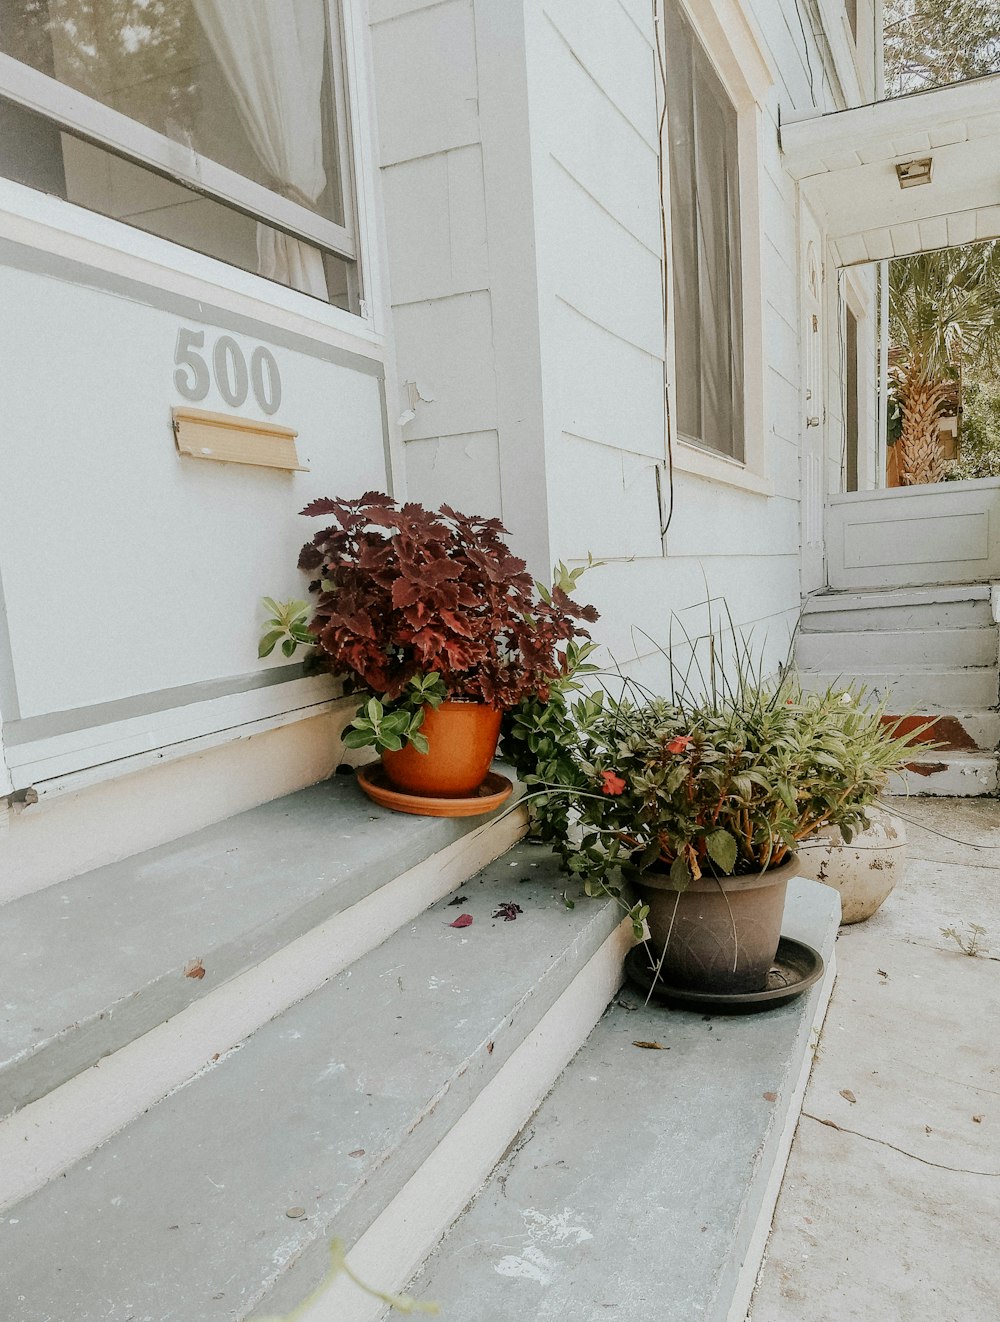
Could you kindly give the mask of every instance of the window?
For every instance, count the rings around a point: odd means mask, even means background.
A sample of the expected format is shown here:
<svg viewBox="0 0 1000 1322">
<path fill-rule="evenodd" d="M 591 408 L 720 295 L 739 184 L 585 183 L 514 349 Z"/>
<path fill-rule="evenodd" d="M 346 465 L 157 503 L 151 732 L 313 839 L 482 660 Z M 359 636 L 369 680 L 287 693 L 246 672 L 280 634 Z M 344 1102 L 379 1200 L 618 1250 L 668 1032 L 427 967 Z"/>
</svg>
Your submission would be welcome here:
<svg viewBox="0 0 1000 1322">
<path fill-rule="evenodd" d="M 859 380 L 859 350 L 858 319 L 848 305 L 845 309 L 845 360 L 845 472 L 844 490 L 850 492 L 859 491 L 859 444 L 860 436 L 859 421 L 860 409 Z"/>
<path fill-rule="evenodd" d="M 0 0 L 0 173 L 335 304 L 355 309 L 358 299 L 338 6 L 330 0 L 101 0 Z"/>
<path fill-rule="evenodd" d="M 670 168 L 669 195 L 673 268 L 673 309 L 678 430 L 684 439 L 740 461 L 744 456 L 742 268 L 740 233 L 740 189 L 736 109 L 689 23 L 676 2 L 665 6 L 666 100 Z"/>
</svg>

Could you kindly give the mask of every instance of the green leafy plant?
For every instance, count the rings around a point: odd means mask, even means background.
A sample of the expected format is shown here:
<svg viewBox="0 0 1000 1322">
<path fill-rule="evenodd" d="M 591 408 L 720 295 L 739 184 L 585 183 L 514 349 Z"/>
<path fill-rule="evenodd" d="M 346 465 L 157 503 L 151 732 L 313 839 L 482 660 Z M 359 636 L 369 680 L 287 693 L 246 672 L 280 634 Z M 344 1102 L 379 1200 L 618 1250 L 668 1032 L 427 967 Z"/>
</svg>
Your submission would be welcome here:
<svg viewBox="0 0 1000 1322">
<path fill-rule="evenodd" d="M 271 613 L 265 624 L 265 631 L 260 640 L 257 654 L 261 659 L 269 656 L 280 642 L 283 654 L 290 658 L 300 645 L 315 646 L 315 638 L 308 626 L 310 608 L 308 602 L 297 600 L 278 602 L 269 597 L 264 597 L 263 606 Z"/>
<path fill-rule="evenodd" d="M 343 738 L 345 745 L 351 748 L 372 746 L 379 750 L 397 751 L 409 742 L 422 754 L 428 751 L 427 738 L 419 732 L 424 720 L 426 707 L 437 708 L 446 696 L 443 681 L 435 671 L 428 675 L 414 675 L 395 705 L 387 705 L 374 696 L 363 704 L 345 732 Z"/>
<path fill-rule="evenodd" d="M 515 713 L 505 747 L 531 791 L 536 833 L 552 843 L 566 871 L 582 880 L 586 893 L 623 895 L 622 884 L 652 868 L 669 869 L 671 883 L 678 891 L 703 875 L 726 877 L 777 866 L 807 837 L 828 826 L 839 826 L 846 841 L 868 824 L 866 814 L 924 729 L 898 734 L 881 707 L 866 707 L 863 692 L 837 686 L 820 693 L 807 692 L 791 677 L 768 683 L 761 675 L 762 664 L 730 628 L 732 654 L 723 665 L 722 643 L 710 620 L 708 635 L 665 652 L 671 671 L 671 694 L 656 697 L 625 676 L 602 676 L 600 686 L 569 701 L 565 685 L 544 714 L 531 710 Z M 643 915 L 629 908 L 637 927 Z"/>
</svg>

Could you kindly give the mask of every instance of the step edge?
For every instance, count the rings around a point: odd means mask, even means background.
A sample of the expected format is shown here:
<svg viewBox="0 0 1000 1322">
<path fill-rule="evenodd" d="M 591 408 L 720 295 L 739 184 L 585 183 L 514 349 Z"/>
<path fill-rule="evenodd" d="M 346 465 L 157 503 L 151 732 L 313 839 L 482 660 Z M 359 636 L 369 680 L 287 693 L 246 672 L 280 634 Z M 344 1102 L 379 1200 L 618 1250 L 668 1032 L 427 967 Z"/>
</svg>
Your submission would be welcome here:
<svg viewBox="0 0 1000 1322">
<path fill-rule="evenodd" d="M 212 974 L 212 981 L 184 976 L 190 957 L 158 970 L 150 980 L 98 1008 L 90 1008 L 57 1033 L 29 1043 L 0 1062 L 0 1121 L 37 1101 L 72 1078 L 224 987 L 230 980 L 249 972 L 317 927 L 345 912 L 395 879 L 393 851 L 384 850 L 348 875 L 332 879 L 326 887 L 296 906 L 276 913 L 272 921 L 228 935 L 216 946 L 207 946 L 197 954 Z M 400 875 L 408 876 L 435 862 L 444 865 L 485 839 L 500 818 L 492 816 L 441 847 L 426 852 Z M 477 871 L 493 859 L 485 857 L 471 869 Z M 60 884 L 69 886 L 91 874 Z"/>
<path fill-rule="evenodd" d="M 525 809 L 492 821 L 449 845 L 444 860 L 435 854 L 380 887 L 189 1004 L 175 1014 L 0 1121 L 0 1212 L 21 1202 L 123 1130 L 142 1113 L 189 1082 L 272 1020 L 322 987 L 324 983 L 366 955 L 523 838 L 528 826 Z M 45 1153 L 36 1158 L 35 1149 L 44 1143 Z"/>
<path fill-rule="evenodd" d="M 379 1288 L 398 1292 L 412 1279 L 448 1229 L 487 1180 L 514 1138 L 520 1133 L 568 1063 L 578 1051 L 621 985 L 623 960 L 633 941 L 630 921 L 624 919 L 607 938 L 387 1206 L 356 1241 L 347 1255 L 347 1263 L 362 1279 L 379 1281 Z M 333 1280 L 312 1299 L 306 1317 L 336 1317 L 339 1322 L 375 1322 L 384 1315 L 385 1305 L 362 1294 L 344 1277 Z M 438 1202 L 432 1215 L 427 1214 L 432 1200 L 423 1190 L 429 1182 Z M 497 1106 L 504 1108 L 504 1124 L 497 1126 Z M 562 1041 L 558 1053 L 553 1052 L 553 1037 Z M 461 1172 L 461 1183 L 456 1192 L 456 1172 Z M 263 1322 L 264 1313 L 249 1314 Z"/>
</svg>

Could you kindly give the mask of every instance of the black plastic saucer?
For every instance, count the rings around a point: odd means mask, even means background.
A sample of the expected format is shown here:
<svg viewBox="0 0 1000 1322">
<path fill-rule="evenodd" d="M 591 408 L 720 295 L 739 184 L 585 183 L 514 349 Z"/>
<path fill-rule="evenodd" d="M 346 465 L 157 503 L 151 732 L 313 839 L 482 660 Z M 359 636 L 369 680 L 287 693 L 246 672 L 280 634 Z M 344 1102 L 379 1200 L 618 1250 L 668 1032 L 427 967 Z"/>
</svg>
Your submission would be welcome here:
<svg viewBox="0 0 1000 1322">
<path fill-rule="evenodd" d="M 650 953 L 644 945 L 635 946 L 626 957 L 625 970 L 628 978 L 638 988 L 658 1001 L 681 1008 L 706 1011 L 719 1014 L 747 1014 L 775 1008 L 793 1000 L 815 984 L 824 974 L 823 956 L 806 944 L 782 935 L 764 990 L 747 993 L 713 993 L 672 986 L 665 982 L 662 973 L 657 979 L 654 967 L 650 965 Z"/>
</svg>

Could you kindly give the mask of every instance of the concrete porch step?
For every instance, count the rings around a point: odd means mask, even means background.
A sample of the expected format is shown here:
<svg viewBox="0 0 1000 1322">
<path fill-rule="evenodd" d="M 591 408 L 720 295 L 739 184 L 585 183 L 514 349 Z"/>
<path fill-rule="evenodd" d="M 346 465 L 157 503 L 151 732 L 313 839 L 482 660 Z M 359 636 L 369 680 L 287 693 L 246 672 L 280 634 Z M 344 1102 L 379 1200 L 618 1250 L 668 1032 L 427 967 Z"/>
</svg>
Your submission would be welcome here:
<svg viewBox="0 0 1000 1322">
<path fill-rule="evenodd" d="M 225 1037 L 225 1011 L 213 1011 L 218 1050 L 222 1052 L 281 1009 L 282 996 L 296 1000 L 506 849 L 524 830 L 519 812 L 502 820 L 417 818 L 380 809 L 363 797 L 351 776 L 339 776 L 160 847 L 14 901 L 2 909 L 0 956 L 6 987 L 0 1021 L 0 1117 L 23 1107 L 254 969 L 266 968 L 256 985 L 244 984 L 230 1040 Z M 185 1078 L 181 1062 L 176 1076 L 162 1078 L 165 1091 Z M 258 1020 L 247 1022 L 256 997 Z"/>
<path fill-rule="evenodd" d="M 948 628 L 944 627 L 877 629 L 828 632 L 800 633 L 796 639 L 795 652 L 796 663 L 803 670 L 858 672 L 870 670 L 892 669 L 895 665 L 957 668 L 962 667 L 998 667 L 998 630 L 994 624 L 987 627 Z"/>
<path fill-rule="evenodd" d="M 745 1018 L 643 1008 L 641 996 L 625 988 L 474 1202 L 442 1242 L 411 1289 L 421 1298 L 440 1302 L 443 1317 L 470 1322 L 551 1322 L 566 1317 L 578 1322 L 743 1322 L 763 1252 L 815 1045 L 832 985 L 834 945 L 840 913 L 839 897 L 828 888 L 802 881 L 791 883 L 784 928 L 824 953 L 828 977 L 808 995 L 778 1010 Z M 356 1322 L 368 1317 L 359 1302 L 332 1316 Z M 665 1050 L 641 1049 L 642 1041 L 661 1042 Z"/>
<path fill-rule="evenodd" d="M 874 702 L 886 698 L 894 712 L 922 711 L 933 714 L 979 709 L 987 711 L 996 707 L 998 699 L 998 671 L 996 666 L 965 668 L 943 667 L 924 668 L 899 666 L 885 669 L 852 667 L 848 670 L 802 670 L 798 675 L 805 688 L 821 691 L 833 686 L 862 685 Z"/>
<path fill-rule="evenodd" d="M 205 1058 L 201 1072 L 76 1165 L 9 1210 L 0 1229 L 0 1286 L 5 1322 L 94 1322 L 134 1317 L 153 1322 L 220 1322 L 289 1310 L 323 1277 L 331 1236 L 353 1243 L 372 1225 L 394 1225 L 390 1261 L 408 1277 L 492 1168 L 613 996 L 631 931 L 614 902 L 578 900 L 571 912 L 560 901 L 567 882 L 545 850 L 523 844 L 463 886 L 461 906 L 441 902 L 403 924 L 392 936 L 220 1058 Z M 492 917 L 501 901 L 521 907 L 515 922 Z M 473 924 L 457 929 L 450 925 L 460 913 L 472 914 Z"/>
<path fill-rule="evenodd" d="M 994 625 L 990 585 L 975 584 L 955 587 L 907 588 L 850 592 L 829 591 L 810 596 L 804 604 L 801 626 L 801 633 L 852 631 L 890 631 L 902 629 L 976 628 Z"/>
<path fill-rule="evenodd" d="M 961 752 L 942 750 L 934 750 L 916 754 L 901 773 L 891 777 L 886 793 L 893 795 L 948 797 L 963 797 L 996 795 L 1000 790 L 1000 775 L 997 752 Z"/>
</svg>

